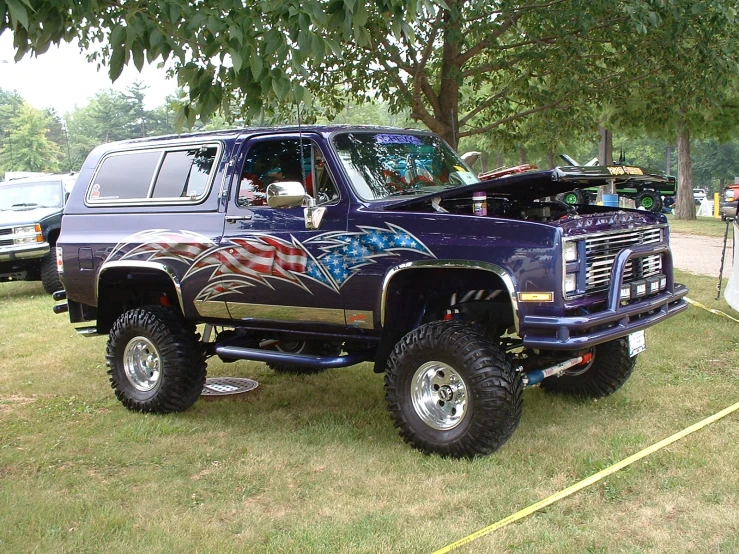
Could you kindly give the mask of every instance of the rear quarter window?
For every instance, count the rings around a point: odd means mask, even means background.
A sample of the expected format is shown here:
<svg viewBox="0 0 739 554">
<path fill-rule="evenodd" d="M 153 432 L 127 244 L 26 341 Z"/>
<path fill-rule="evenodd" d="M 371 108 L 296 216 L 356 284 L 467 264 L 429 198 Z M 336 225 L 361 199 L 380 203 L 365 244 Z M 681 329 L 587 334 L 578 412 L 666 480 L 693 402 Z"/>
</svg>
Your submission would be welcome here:
<svg viewBox="0 0 739 554">
<path fill-rule="evenodd" d="M 201 201 L 207 193 L 212 182 L 221 148 L 217 145 L 199 145 L 131 151 L 110 154 L 103 159 L 94 177 L 87 194 L 86 203 L 102 205 L 134 203 L 188 203 Z"/>
</svg>

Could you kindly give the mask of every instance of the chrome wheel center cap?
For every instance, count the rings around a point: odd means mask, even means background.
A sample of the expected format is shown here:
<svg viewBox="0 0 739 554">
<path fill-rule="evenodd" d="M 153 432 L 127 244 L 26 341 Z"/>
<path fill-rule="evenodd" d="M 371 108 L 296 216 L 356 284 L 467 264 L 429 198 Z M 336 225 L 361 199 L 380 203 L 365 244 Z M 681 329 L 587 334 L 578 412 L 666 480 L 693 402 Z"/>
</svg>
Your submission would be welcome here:
<svg viewBox="0 0 739 554">
<path fill-rule="evenodd" d="M 450 387 L 445 385 L 440 388 L 438 392 L 439 398 L 444 401 L 449 401 L 451 400 L 453 396 L 453 392 L 451 388 Z"/>
</svg>

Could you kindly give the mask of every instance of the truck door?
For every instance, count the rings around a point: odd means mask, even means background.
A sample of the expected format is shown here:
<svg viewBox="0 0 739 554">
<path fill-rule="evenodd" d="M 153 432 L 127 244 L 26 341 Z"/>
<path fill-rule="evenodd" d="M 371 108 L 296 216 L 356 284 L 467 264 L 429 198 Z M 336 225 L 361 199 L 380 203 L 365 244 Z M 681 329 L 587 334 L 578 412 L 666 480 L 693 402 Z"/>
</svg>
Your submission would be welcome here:
<svg viewBox="0 0 739 554">
<path fill-rule="evenodd" d="M 344 305 L 340 289 L 327 266 L 316 259 L 321 253 L 321 237 L 346 230 L 349 198 L 341 192 L 327 164 L 321 137 L 313 133 L 271 135 L 252 138 L 246 142 L 237 160 L 237 169 L 230 187 L 223 240 L 212 278 L 213 295 L 225 300 L 231 318 L 265 327 L 280 321 L 280 328 L 299 328 L 308 324 L 314 330 L 316 323 L 345 326 Z M 325 210 L 317 229 L 307 230 L 304 207 L 271 208 L 267 205 L 266 192 L 270 183 L 301 182 L 307 192 Z"/>
</svg>

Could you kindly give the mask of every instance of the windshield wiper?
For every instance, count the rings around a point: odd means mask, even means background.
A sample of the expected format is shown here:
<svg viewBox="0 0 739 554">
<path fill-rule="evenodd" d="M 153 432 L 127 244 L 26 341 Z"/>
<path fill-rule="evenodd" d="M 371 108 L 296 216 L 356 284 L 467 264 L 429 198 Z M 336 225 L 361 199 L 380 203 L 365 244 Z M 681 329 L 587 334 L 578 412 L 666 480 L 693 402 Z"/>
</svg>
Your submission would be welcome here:
<svg viewBox="0 0 739 554">
<path fill-rule="evenodd" d="M 413 195 L 417 193 L 419 189 L 405 189 L 388 194 L 386 197 L 390 197 L 406 195 Z"/>
<path fill-rule="evenodd" d="M 11 205 L 11 208 L 22 207 L 31 207 L 38 206 L 38 204 L 36 203 L 18 203 L 20 204 L 15 204 Z"/>
</svg>

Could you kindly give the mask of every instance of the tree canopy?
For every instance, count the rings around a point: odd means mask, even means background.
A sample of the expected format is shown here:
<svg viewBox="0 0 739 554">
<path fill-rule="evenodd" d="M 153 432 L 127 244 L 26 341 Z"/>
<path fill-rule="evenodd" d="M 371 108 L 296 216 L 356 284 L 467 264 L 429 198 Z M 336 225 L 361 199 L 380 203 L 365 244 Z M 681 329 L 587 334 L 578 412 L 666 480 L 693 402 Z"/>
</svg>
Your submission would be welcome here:
<svg viewBox="0 0 739 554">
<path fill-rule="evenodd" d="M 379 0 L 370 4 L 353 0 L 202 0 L 197 2 L 125 0 L 55 0 L 0 0 L 0 31 L 11 28 L 18 55 L 44 53 L 52 42 L 76 40 L 92 51 L 91 58 L 107 65 L 113 81 L 118 77 L 124 65 L 166 62 L 190 96 L 180 115 L 190 127 L 197 116 L 207 117 L 221 109 L 227 117 L 233 113 L 252 120 L 259 114 L 317 100 L 329 117 L 340 110 L 348 99 L 360 102 L 372 97 L 386 100 L 394 112 L 409 108 L 412 118 L 445 137 L 455 147 L 461 138 L 488 133 L 504 126 L 511 132 L 520 120 L 550 110 L 560 110 L 561 120 L 575 121 L 586 104 L 609 98 L 613 91 L 646 79 L 661 67 L 661 45 L 641 40 L 670 16 L 709 32 L 734 21 L 735 7 L 727 0 L 543 0 L 525 3 L 508 0 Z M 693 17 L 709 5 L 711 18 Z"/>
</svg>

